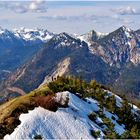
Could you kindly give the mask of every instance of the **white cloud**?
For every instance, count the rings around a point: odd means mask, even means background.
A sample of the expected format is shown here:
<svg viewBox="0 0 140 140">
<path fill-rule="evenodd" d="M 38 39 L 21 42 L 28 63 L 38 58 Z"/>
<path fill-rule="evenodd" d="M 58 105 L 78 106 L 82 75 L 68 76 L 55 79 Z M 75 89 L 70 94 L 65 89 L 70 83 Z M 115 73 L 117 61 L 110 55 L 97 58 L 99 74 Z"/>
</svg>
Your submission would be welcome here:
<svg viewBox="0 0 140 140">
<path fill-rule="evenodd" d="M 22 4 L 19 2 L 9 2 L 11 3 L 7 2 L 0 2 L 0 8 L 3 9 L 9 10 L 17 13 L 23 13 L 27 12 L 27 10 L 26 5 Z"/>
<path fill-rule="evenodd" d="M 86 14 L 76 15 L 60 15 L 54 14 L 56 15 L 46 16 L 41 16 L 38 18 L 45 19 L 53 20 L 68 21 L 80 21 L 78 20 L 82 21 L 89 20 L 87 21 L 91 20 L 89 21 L 95 21 L 100 18 L 105 18 L 108 16 L 99 16 L 95 15 L 91 14 L 93 15 L 89 14 L 91 15 Z"/>
<path fill-rule="evenodd" d="M 32 2 L 29 4 L 29 10 L 33 12 L 38 12 L 43 13 L 41 12 L 46 12 L 47 10 L 45 3 L 45 1 L 43 0 L 36 0 Z"/>
<path fill-rule="evenodd" d="M 38 12 L 42 13 L 47 11 L 47 8 L 44 0 L 36 0 L 32 1 L 15 1 L 11 2 L 13 1 L 9 2 L 8 1 L 2 2 L 0 2 L 0 8 L 4 8 L 8 10 L 10 10 L 17 13 L 21 13 L 34 12 Z"/>
<path fill-rule="evenodd" d="M 120 26 L 125 25 L 134 28 L 134 29 L 139 28 L 140 23 L 139 25 L 140 14 L 139 9 L 140 2 L 97 2 L 97 1 L 93 3 L 89 2 L 63 2 L 50 2 L 42 0 L 20 0 L 15 1 L 10 0 L 10 1 L 5 2 L 0 1 L 0 16 L 1 14 L 0 20 L 3 19 L 8 19 L 9 23 L 5 22 L 5 23 L 0 21 L 2 26 L 10 28 L 13 27 L 18 27 L 23 26 L 33 28 L 31 27 L 47 28 L 52 31 L 57 32 L 66 31 L 71 33 L 74 32 L 78 32 L 82 33 L 87 31 L 93 28 L 93 29 L 98 30 L 101 32 L 109 32 L 113 30 L 114 30 Z M 16 14 L 18 13 L 24 13 L 22 14 Z M 42 14 L 37 14 L 40 12 Z"/>
<path fill-rule="evenodd" d="M 36 10 L 38 7 L 36 3 L 33 2 L 29 5 L 29 9 L 32 10 Z"/>
<path fill-rule="evenodd" d="M 125 15 L 139 15 L 140 13 L 140 11 L 130 6 L 126 6 L 128 7 L 124 7 L 115 9 L 111 9 L 112 11 L 118 13 L 116 14 Z"/>
<path fill-rule="evenodd" d="M 39 4 L 41 4 L 45 2 L 44 0 L 36 0 L 35 2 Z"/>
</svg>

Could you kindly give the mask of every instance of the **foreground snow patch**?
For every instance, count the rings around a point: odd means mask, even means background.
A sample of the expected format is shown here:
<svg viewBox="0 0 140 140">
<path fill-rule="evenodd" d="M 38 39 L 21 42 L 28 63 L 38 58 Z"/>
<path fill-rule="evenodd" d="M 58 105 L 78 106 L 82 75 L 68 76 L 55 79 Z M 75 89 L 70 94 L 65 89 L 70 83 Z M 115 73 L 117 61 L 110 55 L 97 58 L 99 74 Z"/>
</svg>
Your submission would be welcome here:
<svg viewBox="0 0 140 140">
<path fill-rule="evenodd" d="M 61 93 L 57 93 L 57 97 L 55 98 L 59 99 L 60 95 L 64 98 L 69 96 L 69 107 L 67 108 L 61 108 L 54 112 L 49 111 L 40 107 L 38 107 L 26 114 L 21 114 L 19 120 L 20 118 L 21 123 L 14 131 L 11 135 L 7 135 L 3 138 L 6 140 L 28 139 L 32 139 L 33 137 L 37 135 L 41 135 L 44 139 L 53 139 L 51 138 L 60 139 L 72 139 L 93 138 L 91 135 L 90 130 L 99 131 L 97 130 L 101 131 L 101 139 L 104 135 L 99 126 L 93 122 L 89 120 L 88 116 L 89 112 L 99 110 L 98 103 L 99 102 L 89 99 L 89 102 L 85 102 L 75 95 L 71 93 L 67 92 L 59 92 Z"/>
<path fill-rule="evenodd" d="M 103 119 L 98 116 L 96 120 L 95 121 L 91 121 L 88 117 L 89 113 L 94 112 L 100 111 L 99 102 L 91 98 L 81 99 L 77 96 L 76 95 L 66 91 L 67 92 L 62 92 L 56 93 L 56 98 L 55 96 L 56 101 L 67 108 L 60 108 L 55 112 L 50 111 L 40 107 L 38 107 L 26 114 L 21 114 L 19 118 L 21 122 L 21 124 L 15 129 L 13 133 L 4 137 L 5 140 L 10 140 L 29 139 L 33 139 L 36 135 L 40 135 L 45 139 L 89 139 L 94 137 L 91 134 L 91 130 L 96 131 L 100 131 L 100 139 L 104 138 L 103 127 L 98 124 L 103 123 Z M 118 120 L 118 116 L 109 112 L 108 112 L 106 108 L 104 108 L 104 115 L 111 120 L 111 122 L 115 125 L 114 130 L 120 135 L 124 133 L 125 131 L 125 127 L 122 123 L 122 125 L 118 124 L 116 120 Z M 122 99 L 117 96 L 115 96 L 117 101 L 118 106 L 121 106 Z M 115 120 L 112 119 L 112 116 L 114 116 Z M 67 106 L 68 103 L 68 107 Z"/>
<path fill-rule="evenodd" d="M 20 117 L 20 119 L 22 123 L 16 128 L 14 132 L 10 135 L 5 136 L 5 139 L 9 140 L 24 139 L 29 139 L 34 138 L 35 135 L 41 135 L 44 139 L 51 138 L 56 138 L 60 139 L 65 138 L 92 138 L 89 132 L 89 127 L 85 122 L 75 118 L 74 116 L 62 110 L 55 112 L 48 111 L 40 107 L 39 107 L 31 111 L 27 114 L 22 114 Z"/>
</svg>

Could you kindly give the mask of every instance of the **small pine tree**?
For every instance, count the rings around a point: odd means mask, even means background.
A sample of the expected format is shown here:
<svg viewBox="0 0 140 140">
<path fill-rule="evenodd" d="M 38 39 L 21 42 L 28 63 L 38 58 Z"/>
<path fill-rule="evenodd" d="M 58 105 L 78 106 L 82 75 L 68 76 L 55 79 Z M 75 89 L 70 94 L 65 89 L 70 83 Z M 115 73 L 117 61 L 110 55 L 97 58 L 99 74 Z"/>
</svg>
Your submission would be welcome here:
<svg viewBox="0 0 140 140">
<path fill-rule="evenodd" d="M 91 130 L 91 134 L 95 139 L 96 137 L 96 139 L 100 137 L 100 131 L 97 131 Z"/>
<path fill-rule="evenodd" d="M 97 118 L 97 114 L 93 112 L 91 112 L 91 114 L 90 112 L 88 116 L 90 120 L 95 121 Z"/>
<path fill-rule="evenodd" d="M 95 88 L 96 86 L 96 81 L 95 80 L 91 80 L 89 85 L 91 88 Z"/>
<path fill-rule="evenodd" d="M 138 130 L 137 125 L 135 125 L 131 128 L 130 132 L 130 136 L 134 139 L 136 139 L 140 138 L 140 135 Z"/>
<path fill-rule="evenodd" d="M 121 139 L 130 139 L 131 137 L 130 136 L 130 132 L 128 130 L 126 131 L 121 135 Z"/>
<path fill-rule="evenodd" d="M 35 138 L 33 139 L 42 140 L 42 136 L 41 135 L 37 135 L 33 137 Z"/>
</svg>

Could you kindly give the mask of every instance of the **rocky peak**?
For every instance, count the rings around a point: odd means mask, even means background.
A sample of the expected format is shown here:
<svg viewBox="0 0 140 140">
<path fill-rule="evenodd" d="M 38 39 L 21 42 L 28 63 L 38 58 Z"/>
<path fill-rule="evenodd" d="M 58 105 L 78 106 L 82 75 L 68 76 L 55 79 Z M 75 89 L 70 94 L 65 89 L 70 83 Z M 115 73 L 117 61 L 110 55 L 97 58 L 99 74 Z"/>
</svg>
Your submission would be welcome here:
<svg viewBox="0 0 140 140">
<path fill-rule="evenodd" d="M 135 64 L 139 63 L 140 62 L 139 55 L 139 40 L 137 34 L 132 30 L 126 27 L 127 26 L 123 26 L 119 28 L 118 29 L 102 38 L 101 38 L 97 41 L 100 47 L 97 47 L 95 52 L 93 53 L 100 55 L 104 61 L 111 65 L 111 66 L 115 66 L 120 67 L 120 68 L 126 64 L 126 63 L 131 62 Z"/>
<path fill-rule="evenodd" d="M 80 40 L 84 41 L 89 45 L 90 45 L 94 42 L 98 41 L 98 40 L 108 34 L 104 33 L 96 32 L 95 30 L 91 30 L 91 31 L 78 37 Z"/>
<path fill-rule="evenodd" d="M 124 26 L 119 27 L 121 28 L 118 28 L 124 31 L 130 32 L 133 31 L 129 28 L 123 25 Z"/>
<path fill-rule="evenodd" d="M 83 41 L 79 40 L 81 39 L 76 38 L 71 35 L 68 34 L 64 32 L 61 33 L 56 35 L 51 39 L 53 40 L 49 40 L 53 43 L 55 44 L 53 45 L 57 48 L 65 48 L 63 47 L 75 48 L 73 49 L 85 46 L 87 46 L 87 44 Z"/>
<path fill-rule="evenodd" d="M 14 29 L 13 31 L 15 36 L 19 38 L 21 38 L 27 41 L 40 40 L 44 42 L 45 42 L 52 38 L 53 34 L 54 33 L 50 33 L 50 32 L 46 30 L 40 29 L 36 28 L 38 29 L 30 29 L 23 27 L 19 29 Z"/>
</svg>

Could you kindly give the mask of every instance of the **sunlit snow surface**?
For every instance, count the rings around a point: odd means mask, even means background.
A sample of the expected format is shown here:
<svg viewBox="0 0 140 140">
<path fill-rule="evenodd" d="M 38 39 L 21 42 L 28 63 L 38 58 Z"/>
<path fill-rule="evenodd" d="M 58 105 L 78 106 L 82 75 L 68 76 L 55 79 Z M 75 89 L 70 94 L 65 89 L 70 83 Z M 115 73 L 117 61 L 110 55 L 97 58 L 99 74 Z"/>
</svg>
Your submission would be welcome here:
<svg viewBox="0 0 140 140">
<path fill-rule="evenodd" d="M 14 35 L 19 38 L 21 38 L 25 40 L 34 40 L 39 39 L 43 41 L 47 41 L 52 38 L 53 34 L 47 31 L 48 30 L 36 29 L 27 29 L 23 27 L 23 28 L 18 29 L 14 29 Z"/>
<path fill-rule="evenodd" d="M 100 139 L 101 137 L 102 139 L 104 135 L 102 131 L 102 128 L 100 127 L 95 123 L 90 120 L 89 121 L 88 114 L 92 111 L 98 111 L 99 109 L 98 103 L 96 100 L 89 98 L 85 101 L 81 99 L 75 95 L 71 93 L 66 91 L 67 92 L 63 92 L 57 93 L 57 100 L 61 97 L 65 99 L 65 98 L 69 97 L 69 107 L 67 108 L 59 108 L 56 112 L 52 112 L 47 110 L 40 107 L 38 107 L 26 114 L 21 114 L 19 120 L 20 118 L 21 123 L 14 131 L 11 135 L 7 135 L 3 138 L 6 140 L 28 139 L 32 139 L 36 135 L 40 135 L 45 139 L 53 139 L 51 138 L 60 139 L 84 139 L 89 138 L 87 139 L 93 138 L 90 133 L 90 130 L 98 131 L 98 129 L 101 133 Z M 125 131 L 124 126 L 121 126 L 111 119 L 112 114 L 107 111 L 103 112 L 105 113 L 106 117 L 110 118 L 111 120 L 115 125 L 115 131 L 121 134 Z M 98 117 L 97 121 L 102 123 L 102 119 Z M 117 118 L 116 114 L 115 117 Z"/>
</svg>

